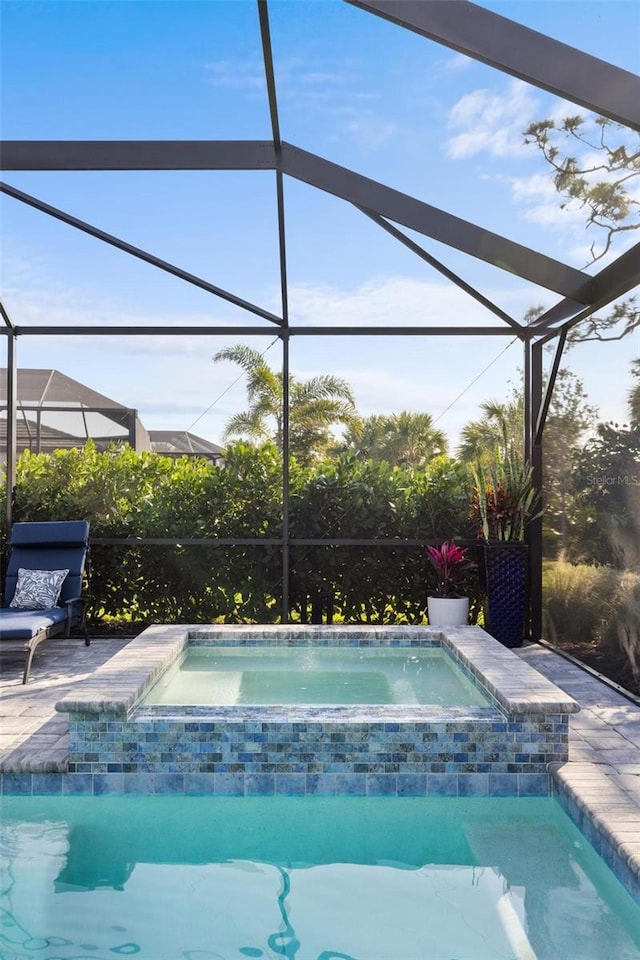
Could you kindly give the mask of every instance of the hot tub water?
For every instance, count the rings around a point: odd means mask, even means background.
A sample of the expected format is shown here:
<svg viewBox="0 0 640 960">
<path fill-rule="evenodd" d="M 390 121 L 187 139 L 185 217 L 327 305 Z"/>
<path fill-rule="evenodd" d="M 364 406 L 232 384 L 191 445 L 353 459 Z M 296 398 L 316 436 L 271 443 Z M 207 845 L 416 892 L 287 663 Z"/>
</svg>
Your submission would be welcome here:
<svg viewBox="0 0 640 960">
<path fill-rule="evenodd" d="M 418 649 L 329 647 L 322 648 L 306 646 L 248 648 L 191 646 L 182 661 L 164 674 L 145 698 L 145 704 L 183 705 L 352 704 L 429 704 L 454 706 L 487 705 L 489 701 L 440 647 Z"/>
</svg>

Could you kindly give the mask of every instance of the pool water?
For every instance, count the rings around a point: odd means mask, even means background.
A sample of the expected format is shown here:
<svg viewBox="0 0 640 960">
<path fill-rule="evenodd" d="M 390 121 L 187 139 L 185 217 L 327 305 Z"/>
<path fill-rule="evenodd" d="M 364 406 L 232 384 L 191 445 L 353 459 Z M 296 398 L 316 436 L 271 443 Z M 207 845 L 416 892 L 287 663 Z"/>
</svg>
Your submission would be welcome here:
<svg viewBox="0 0 640 960">
<path fill-rule="evenodd" d="M 129 956 L 150 960 L 459 960 L 640 960 L 640 909 L 553 799 L 298 797 L 217 798 L 119 795 L 99 797 L 5 797 L 2 801 L 2 871 L 0 943 L 1 960 L 105 960 Z"/>
<path fill-rule="evenodd" d="M 488 701 L 442 648 L 383 648 L 315 647 L 299 646 L 254 648 L 198 646 L 188 647 L 184 660 L 167 671 L 144 699 L 146 704 L 199 705 L 427 704 L 453 706 L 487 705 Z"/>
</svg>

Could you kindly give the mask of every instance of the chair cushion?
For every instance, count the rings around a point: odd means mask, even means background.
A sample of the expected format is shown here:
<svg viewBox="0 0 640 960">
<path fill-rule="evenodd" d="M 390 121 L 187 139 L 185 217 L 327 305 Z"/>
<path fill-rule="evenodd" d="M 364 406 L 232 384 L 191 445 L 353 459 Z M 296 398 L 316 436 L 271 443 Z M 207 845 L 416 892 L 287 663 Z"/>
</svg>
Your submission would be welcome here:
<svg viewBox="0 0 640 960">
<path fill-rule="evenodd" d="M 67 613 L 66 609 L 59 607 L 46 611 L 39 611 L 0 609 L 0 640 L 29 640 L 35 636 L 41 631 L 66 621 Z"/>
<path fill-rule="evenodd" d="M 58 570 L 35 570 L 19 567 L 15 593 L 8 607 L 21 610 L 48 610 L 55 607 L 59 598 L 63 582 L 69 571 L 68 569 Z"/>
<path fill-rule="evenodd" d="M 89 525 L 87 521 L 62 521 L 42 522 L 29 521 L 14 523 L 11 532 L 11 547 L 23 546 L 28 548 L 37 547 L 46 547 L 50 548 L 63 547 L 88 547 Z"/>
</svg>

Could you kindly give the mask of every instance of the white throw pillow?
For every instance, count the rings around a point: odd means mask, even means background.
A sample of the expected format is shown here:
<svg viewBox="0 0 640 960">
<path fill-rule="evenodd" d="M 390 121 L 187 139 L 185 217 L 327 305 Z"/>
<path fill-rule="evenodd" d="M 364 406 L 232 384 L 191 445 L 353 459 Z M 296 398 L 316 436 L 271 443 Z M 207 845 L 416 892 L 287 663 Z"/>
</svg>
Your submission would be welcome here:
<svg viewBox="0 0 640 960">
<path fill-rule="evenodd" d="M 19 568 L 15 593 L 10 603 L 10 608 L 31 610 L 44 609 L 50 609 L 56 606 L 59 598 L 63 582 L 69 571 L 68 569 L 60 570 L 34 570 Z"/>
</svg>

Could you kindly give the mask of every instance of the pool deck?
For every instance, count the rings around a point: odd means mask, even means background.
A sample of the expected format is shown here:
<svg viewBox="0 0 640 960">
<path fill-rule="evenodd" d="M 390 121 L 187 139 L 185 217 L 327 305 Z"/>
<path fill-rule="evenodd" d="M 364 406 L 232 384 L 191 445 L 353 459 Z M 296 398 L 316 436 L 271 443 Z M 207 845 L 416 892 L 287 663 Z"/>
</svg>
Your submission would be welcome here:
<svg viewBox="0 0 640 960">
<path fill-rule="evenodd" d="M 595 677 L 546 647 L 535 644 L 514 652 L 578 702 L 582 710 L 570 717 L 569 762 L 555 765 L 553 780 L 575 820 L 579 821 L 584 813 L 590 822 L 579 826 L 596 825 L 614 849 L 621 853 L 636 881 L 640 878 L 640 707 Z M 18 662 L 3 662 L 0 678 L 0 773 L 60 773 L 66 771 L 68 740 L 67 717 L 55 711 L 55 703 L 72 694 L 76 684 L 89 678 L 92 673 L 126 645 L 128 639 L 94 639 L 88 649 L 78 639 L 56 639 L 43 644 L 34 660 L 31 680 L 26 686 L 21 683 L 22 665 Z"/>
</svg>

